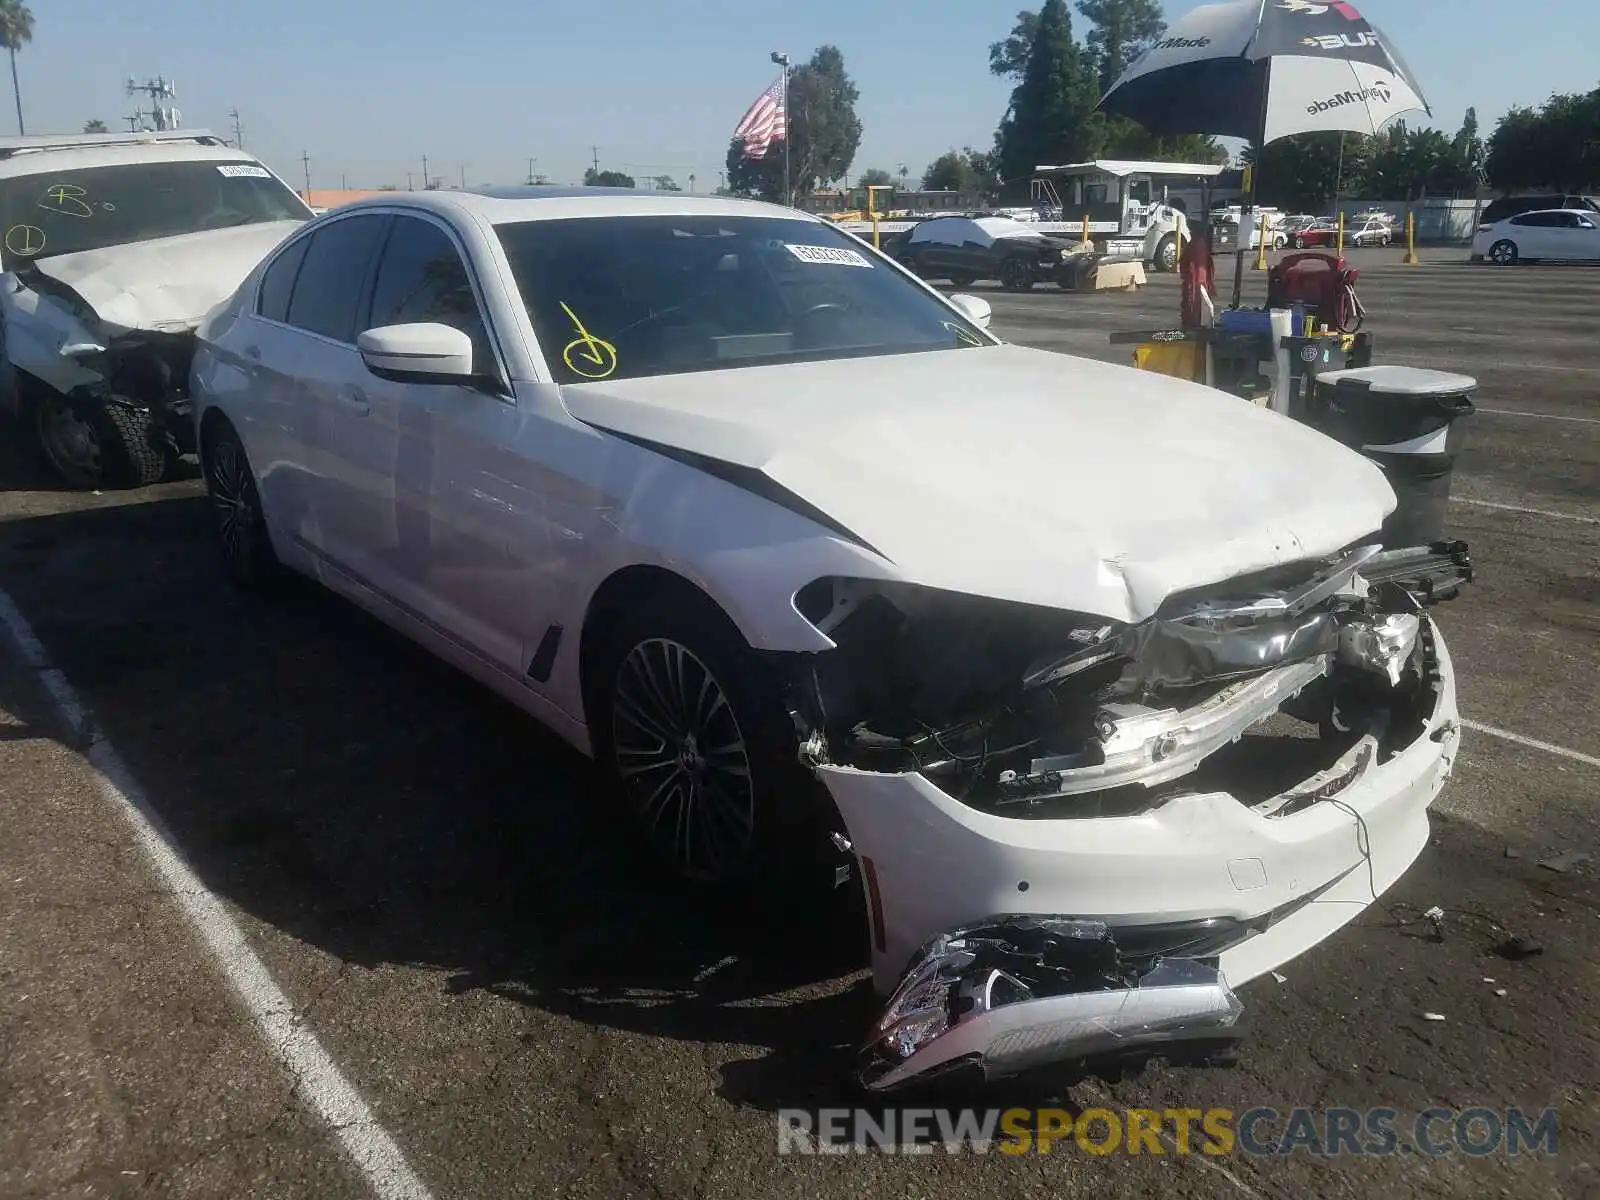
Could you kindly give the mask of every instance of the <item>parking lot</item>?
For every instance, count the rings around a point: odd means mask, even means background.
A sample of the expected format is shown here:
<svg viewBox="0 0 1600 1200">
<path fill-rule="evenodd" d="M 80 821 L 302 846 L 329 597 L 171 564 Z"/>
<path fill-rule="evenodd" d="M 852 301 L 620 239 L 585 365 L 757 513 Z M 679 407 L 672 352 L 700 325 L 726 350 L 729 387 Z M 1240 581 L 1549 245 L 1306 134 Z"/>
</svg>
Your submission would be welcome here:
<svg viewBox="0 0 1600 1200">
<path fill-rule="evenodd" d="M 523 717 L 344 604 L 304 588 L 275 603 L 241 601 L 222 580 L 195 480 L 117 496 L 58 493 L 7 442 L 0 470 L 0 583 L 94 722 L 89 735 L 70 728 L 40 675 L 0 639 L 0 1195 L 364 1196 L 511 1197 L 1013 1197 L 1135 1195 L 1600 1197 L 1599 887 L 1600 812 L 1600 271 L 1470 267 L 1456 248 L 1404 267 L 1400 251 L 1353 251 L 1380 361 L 1464 371 L 1482 382 L 1468 450 L 1455 479 L 1454 533 L 1472 544 L 1480 579 L 1439 614 L 1459 671 L 1465 749 L 1438 805 L 1433 844 L 1396 889 L 1342 934 L 1242 992 L 1252 1029 L 1237 1067 L 1065 1081 L 1056 1098 L 1069 1108 L 1487 1108 L 1561 1109 L 1558 1155 L 1346 1158 L 1086 1155 L 1065 1143 L 1050 1155 L 779 1156 L 776 1112 L 853 1103 L 844 1072 L 874 1008 L 854 943 L 811 946 L 745 920 L 686 909 L 645 882 L 592 803 L 585 763 Z M 88 761 L 111 745 L 132 778 L 111 781 L 153 810 L 289 1002 L 282 1022 L 310 1032 L 369 1109 L 329 1126 L 325 1078 L 279 1057 L 217 965 L 235 951 L 194 937 L 195 903 L 158 874 Z M 1107 333 L 1176 323 L 1176 279 L 1158 275 L 1138 294 L 980 291 L 1008 340 L 1106 359 L 1124 357 Z M 1493 952 L 1512 933 L 1537 939 L 1543 953 L 1511 961 Z M 396 1174 L 382 1147 L 394 1145 L 415 1175 Z M 1443 908 L 1442 937 L 1421 914 Z"/>
</svg>

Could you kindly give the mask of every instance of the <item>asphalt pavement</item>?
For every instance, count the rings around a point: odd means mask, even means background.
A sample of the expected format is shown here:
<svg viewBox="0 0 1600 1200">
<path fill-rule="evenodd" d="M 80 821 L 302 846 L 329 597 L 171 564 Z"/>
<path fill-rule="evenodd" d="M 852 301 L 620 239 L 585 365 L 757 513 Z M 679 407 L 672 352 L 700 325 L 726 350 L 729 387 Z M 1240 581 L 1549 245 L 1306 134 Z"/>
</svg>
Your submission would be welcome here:
<svg viewBox="0 0 1600 1200">
<path fill-rule="evenodd" d="M 1243 990 L 1251 1034 L 1234 1069 L 1173 1069 L 962 1098 L 979 1106 L 1048 1100 L 1068 1108 L 1343 1108 L 1560 1109 L 1558 1154 L 1349 1157 L 1138 1154 L 780 1156 L 776 1113 L 855 1103 L 842 1073 L 873 1010 L 855 938 L 802 943 L 733 915 L 693 910 L 647 883 L 594 802 L 586 764 L 522 716 L 341 602 L 303 587 L 272 603 L 240 600 L 220 576 L 195 480 L 100 497 L 56 491 L 7 444 L 0 459 L 0 581 L 95 722 L 99 743 L 68 726 L 21 657 L 0 643 L 0 1195 L 358 1197 L 372 1188 L 317 1089 L 263 1039 L 224 962 L 184 918 L 194 907 L 151 867 L 118 796 L 101 785 L 88 759 L 110 745 L 201 883 L 243 934 L 240 953 L 260 962 L 433 1197 L 1012 1197 L 1138 1195 L 1599 1197 L 1600 894 L 1593 865 L 1552 855 L 1600 851 L 1600 346 L 1595 337 L 1600 270 L 1469 268 L 1458 250 L 1425 250 L 1423 266 L 1401 266 L 1398 252 L 1355 252 L 1380 360 L 1466 371 L 1482 381 L 1469 449 L 1458 470 L 1452 532 L 1472 543 L 1481 579 L 1441 612 L 1470 728 L 1423 858 L 1382 903 L 1327 943 Z M 1108 332 L 1172 323 L 1178 290 L 1167 276 L 1137 294 L 984 293 L 1005 338 L 1115 360 Z M 1537 939 L 1543 953 L 1510 962 L 1493 951 L 1512 932 Z"/>
</svg>

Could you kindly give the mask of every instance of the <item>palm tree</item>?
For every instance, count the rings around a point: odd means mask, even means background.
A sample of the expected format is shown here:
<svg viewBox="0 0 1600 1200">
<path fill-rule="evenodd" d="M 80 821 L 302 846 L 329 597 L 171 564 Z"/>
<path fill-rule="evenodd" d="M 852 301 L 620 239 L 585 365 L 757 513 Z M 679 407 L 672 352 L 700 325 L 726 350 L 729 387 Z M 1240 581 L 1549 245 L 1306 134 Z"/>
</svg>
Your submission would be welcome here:
<svg viewBox="0 0 1600 1200">
<path fill-rule="evenodd" d="M 85 123 L 83 129 L 83 133 L 88 134 L 108 133 L 108 128 L 104 121 L 99 119 L 93 119 Z"/>
<path fill-rule="evenodd" d="M 18 49 L 31 42 L 34 24 L 33 13 L 22 0 L 0 0 L 0 43 L 9 51 L 16 104 L 19 135 L 25 136 L 19 81 L 17 72 L 16 57 Z"/>
</svg>

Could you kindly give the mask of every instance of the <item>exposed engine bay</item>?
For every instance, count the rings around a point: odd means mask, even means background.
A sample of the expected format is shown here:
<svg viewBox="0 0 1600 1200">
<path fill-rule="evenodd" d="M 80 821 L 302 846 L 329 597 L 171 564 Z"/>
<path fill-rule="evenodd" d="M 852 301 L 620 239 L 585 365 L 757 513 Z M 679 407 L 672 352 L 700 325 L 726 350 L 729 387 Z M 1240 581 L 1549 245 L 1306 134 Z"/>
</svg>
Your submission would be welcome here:
<svg viewBox="0 0 1600 1200">
<path fill-rule="evenodd" d="M 1415 738 L 1431 709 L 1423 605 L 1449 596 L 1471 577 L 1471 562 L 1461 545 L 1389 554 L 1374 544 L 1354 547 L 1329 560 L 1297 563 L 1169 598 L 1154 618 L 1138 625 L 895 584 L 826 579 L 800 591 L 795 604 L 838 648 L 817 656 L 793 691 L 803 759 L 886 773 L 917 772 L 965 804 L 1012 817 L 1108 816 L 1143 808 L 1263 722 L 1284 716 L 1314 728 L 1315 766 L 1298 759 L 1290 783 L 1316 775 L 1370 736 L 1379 763 Z"/>
</svg>

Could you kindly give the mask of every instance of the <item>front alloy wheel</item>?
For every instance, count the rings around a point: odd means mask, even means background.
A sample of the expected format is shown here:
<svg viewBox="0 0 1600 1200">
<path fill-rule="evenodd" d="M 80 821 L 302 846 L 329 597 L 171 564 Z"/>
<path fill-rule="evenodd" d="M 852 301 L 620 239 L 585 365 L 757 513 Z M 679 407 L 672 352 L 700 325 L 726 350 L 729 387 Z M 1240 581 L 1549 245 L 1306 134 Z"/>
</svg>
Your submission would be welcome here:
<svg viewBox="0 0 1600 1200">
<path fill-rule="evenodd" d="M 269 537 L 257 485 L 244 446 L 233 428 L 223 423 L 208 431 L 202 451 L 203 474 L 223 565 L 232 582 L 245 589 L 260 588 L 277 578 L 278 562 Z"/>
<path fill-rule="evenodd" d="M 616 770 L 648 842 L 686 879 L 713 884 L 739 874 L 749 861 L 754 836 L 755 804 L 749 753 L 741 727 L 725 691 L 706 664 L 683 644 L 668 638 L 652 638 L 632 646 L 618 667 L 612 692 L 611 738 Z"/>
<path fill-rule="evenodd" d="M 1515 265 L 1519 258 L 1519 252 L 1517 246 L 1509 240 L 1499 240 L 1490 248 L 1488 256 L 1491 262 L 1501 266 Z"/>
</svg>

